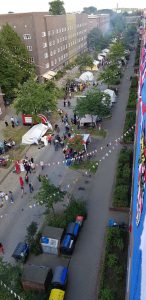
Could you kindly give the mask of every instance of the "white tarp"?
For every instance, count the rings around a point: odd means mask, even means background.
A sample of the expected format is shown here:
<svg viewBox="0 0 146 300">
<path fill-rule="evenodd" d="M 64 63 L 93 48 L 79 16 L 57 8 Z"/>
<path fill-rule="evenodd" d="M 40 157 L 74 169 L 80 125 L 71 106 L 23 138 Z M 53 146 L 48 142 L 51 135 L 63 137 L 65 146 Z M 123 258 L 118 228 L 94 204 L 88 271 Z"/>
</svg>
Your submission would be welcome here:
<svg viewBox="0 0 146 300">
<path fill-rule="evenodd" d="M 94 59 L 93 64 L 97 66 L 100 64 L 100 61 L 96 60 L 95 61 Z"/>
<path fill-rule="evenodd" d="M 82 126 L 86 123 L 92 123 L 96 124 L 97 116 L 93 115 L 92 117 L 90 114 L 86 114 L 84 118 L 83 116 L 80 120 L 80 125 Z"/>
<path fill-rule="evenodd" d="M 102 52 L 109 53 L 110 50 L 108 49 L 103 49 Z"/>
<path fill-rule="evenodd" d="M 103 61 L 104 60 L 103 56 L 99 55 L 98 54 L 98 59 L 99 61 Z"/>
<path fill-rule="evenodd" d="M 47 131 L 49 129 L 53 130 L 52 129 L 52 125 L 48 123 L 48 125 L 45 125 L 41 123 L 40 124 L 34 125 L 27 133 L 22 136 L 22 144 L 27 144 L 29 145 L 34 144 L 38 144 L 38 142 Z"/>
<path fill-rule="evenodd" d="M 87 81 L 94 81 L 94 77 L 92 73 L 88 71 L 86 72 L 84 72 L 79 78 L 79 80 L 86 82 Z"/>
<path fill-rule="evenodd" d="M 107 90 L 104 90 L 104 93 L 108 94 L 110 96 L 111 100 L 111 102 L 112 104 L 116 102 L 116 95 L 114 91 L 109 89 L 105 89 Z"/>
</svg>

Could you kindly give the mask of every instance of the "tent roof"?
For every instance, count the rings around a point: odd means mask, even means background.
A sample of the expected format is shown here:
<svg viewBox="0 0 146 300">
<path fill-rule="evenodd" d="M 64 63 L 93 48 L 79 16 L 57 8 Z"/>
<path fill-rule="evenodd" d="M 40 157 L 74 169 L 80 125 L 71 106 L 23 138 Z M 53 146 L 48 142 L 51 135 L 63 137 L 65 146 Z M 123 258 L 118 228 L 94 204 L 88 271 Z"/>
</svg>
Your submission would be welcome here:
<svg viewBox="0 0 146 300">
<path fill-rule="evenodd" d="M 42 75 L 43 78 L 50 80 L 58 73 L 55 72 L 50 70 L 50 71 L 47 72 Z"/>
<path fill-rule="evenodd" d="M 93 81 L 94 80 L 94 76 L 93 76 L 92 72 L 86 71 L 88 72 L 84 72 L 79 78 L 80 80 L 85 81 Z"/>
<path fill-rule="evenodd" d="M 104 93 L 106 93 L 110 95 L 112 98 L 113 94 L 115 97 L 115 92 L 114 91 L 110 89 L 106 89 L 105 91 L 104 89 Z"/>
<path fill-rule="evenodd" d="M 52 128 L 51 123 L 49 127 L 49 124 L 48 126 L 41 123 L 36 125 L 35 125 L 27 132 L 22 137 L 22 144 L 30 144 L 37 143 L 38 140 L 41 139 L 41 138 L 46 132 L 49 128 Z"/>
</svg>

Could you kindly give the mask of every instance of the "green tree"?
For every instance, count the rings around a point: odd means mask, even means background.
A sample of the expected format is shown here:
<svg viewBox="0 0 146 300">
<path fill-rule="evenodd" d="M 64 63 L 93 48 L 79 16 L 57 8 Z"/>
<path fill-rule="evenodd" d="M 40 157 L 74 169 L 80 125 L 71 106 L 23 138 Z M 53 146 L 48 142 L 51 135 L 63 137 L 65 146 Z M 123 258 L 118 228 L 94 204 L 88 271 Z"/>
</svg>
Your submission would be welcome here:
<svg viewBox="0 0 146 300">
<path fill-rule="evenodd" d="M 117 67 L 116 65 L 114 69 L 114 66 L 107 66 L 101 73 L 99 77 L 99 79 L 104 81 L 104 84 L 105 82 L 108 86 L 109 88 L 109 85 L 116 84 L 117 84 L 119 79 L 120 73 L 118 68 Z"/>
<path fill-rule="evenodd" d="M 81 72 L 85 70 L 87 68 L 85 67 L 90 67 L 92 70 L 93 64 L 93 58 L 86 52 L 87 53 L 83 53 L 83 54 L 78 56 L 76 59 L 76 64 L 80 65 L 79 66 L 79 68 Z"/>
<path fill-rule="evenodd" d="M 63 201 L 65 193 L 66 192 L 61 191 L 59 187 L 57 187 L 49 181 L 49 180 L 42 176 L 41 179 L 41 186 L 38 193 L 35 196 L 36 201 L 41 205 L 45 205 L 49 213 L 51 209 L 54 215 L 55 215 L 54 204 L 56 204 L 58 202 Z"/>
<path fill-rule="evenodd" d="M 124 48 L 123 43 L 119 42 L 115 42 L 117 43 L 112 44 L 108 57 L 110 61 L 114 63 L 114 66 L 123 56 L 124 58 Z"/>
<path fill-rule="evenodd" d="M 49 10 L 49 14 L 52 15 L 61 15 L 66 14 L 64 6 L 64 2 L 59 0 L 55 0 L 50 2 L 49 3 L 50 7 Z"/>
<path fill-rule="evenodd" d="M 98 48 L 100 51 L 102 48 L 102 44 L 103 36 L 101 30 L 97 28 L 93 28 L 88 34 L 87 39 L 87 44 L 89 49 L 93 49 L 94 50 Z"/>
<path fill-rule="evenodd" d="M 89 91 L 88 91 L 85 98 L 79 98 L 75 109 L 79 116 L 82 117 L 86 115 L 86 114 L 90 114 L 91 116 L 96 115 L 103 117 L 109 114 L 110 108 L 110 97 L 109 95 L 102 92 L 99 89 L 95 88 Z M 103 101 L 104 98 L 104 103 Z"/>
<path fill-rule="evenodd" d="M 29 78 L 32 73 L 34 73 L 34 66 L 29 63 L 29 55 L 27 50 L 25 46 L 22 42 L 20 38 L 14 30 L 7 24 L 5 25 L 4 25 L 0 33 L 0 53 L 1 57 L 0 62 L 0 66 L 1 72 L 0 77 L 0 81 L 2 89 L 6 96 L 6 97 L 11 99 L 14 98 L 15 94 L 14 90 L 18 85 L 19 83 L 23 83 L 25 80 Z"/>
<path fill-rule="evenodd" d="M 97 13 L 97 8 L 93 6 L 88 6 L 90 7 L 84 7 L 83 9 L 83 13 L 85 13 L 89 15 L 92 14 L 96 15 L 98 12 Z"/>
<path fill-rule="evenodd" d="M 72 149 L 78 153 L 82 151 L 83 149 L 83 138 L 82 136 L 78 134 L 78 135 L 73 136 L 75 137 L 70 138 L 68 142 L 67 143 L 68 147 L 71 149 Z"/>
<path fill-rule="evenodd" d="M 19 90 L 17 90 L 17 94 L 14 106 L 16 109 L 17 113 L 21 112 L 27 114 L 32 114 L 35 116 L 39 113 L 44 113 L 50 110 L 52 110 L 51 111 L 56 109 L 56 97 L 54 94 L 47 90 L 47 88 L 45 84 L 40 84 L 36 82 L 31 78 L 29 80 L 19 87 Z"/>
</svg>

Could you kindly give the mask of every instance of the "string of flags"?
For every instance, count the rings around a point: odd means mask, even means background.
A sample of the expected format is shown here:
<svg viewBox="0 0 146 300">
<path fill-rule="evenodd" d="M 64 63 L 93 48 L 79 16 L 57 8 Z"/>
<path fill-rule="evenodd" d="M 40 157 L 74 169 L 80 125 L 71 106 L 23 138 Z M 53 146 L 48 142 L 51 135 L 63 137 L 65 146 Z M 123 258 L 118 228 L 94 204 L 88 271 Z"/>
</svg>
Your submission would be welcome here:
<svg viewBox="0 0 146 300">
<path fill-rule="evenodd" d="M 98 149 L 95 149 L 87 153 L 87 152 L 84 153 L 80 155 L 80 154 L 75 158 L 70 158 L 70 162 L 73 162 L 79 159 L 80 158 L 82 158 L 87 157 L 87 158 L 93 155 L 96 155 L 97 152 L 100 151 L 104 150 L 106 147 L 107 146 L 102 146 Z M 111 146 L 112 146 L 112 144 L 120 142 L 123 138 L 125 136 L 128 134 L 134 129 L 135 125 L 132 126 L 132 127 L 127 130 L 124 134 L 117 138 L 112 142 L 109 142 L 108 145 Z M 67 164 L 67 160 L 65 158 L 64 160 L 50 163 L 44 163 L 43 165 L 47 167 L 55 166 L 59 166 L 61 164 Z M 40 162 L 39 162 L 35 164 L 35 167 L 39 167 L 41 166 Z M 14 162 L 16 161 L 8 158 L 6 159 L 9 161 Z"/>
<path fill-rule="evenodd" d="M 20 296 L 15 292 L 1 280 L 0 283 L 0 285 L 4 287 L 7 291 L 17 299 L 19 300 L 23 300 L 25 299 Z"/>
<path fill-rule="evenodd" d="M 110 155 L 116 148 L 119 144 L 122 139 L 123 139 L 123 135 L 125 136 L 133 129 L 135 125 L 134 125 L 122 135 L 114 140 L 114 144 L 111 142 L 107 144 L 110 146 L 112 146 L 97 162 L 96 161 L 92 167 L 93 169 L 98 167 L 100 163 L 110 156 Z M 70 183 L 65 185 L 63 189 L 63 186 L 59 186 L 60 190 L 68 192 L 71 186 L 75 185 L 80 179 L 80 177 L 74 179 L 70 185 Z M 39 207 L 37 206 L 43 205 L 43 201 L 38 203 L 29 204 L 27 208 L 31 209 L 34 208 Z M 90 169 L 89 171 L 85 170 L 84 172 L 82 169 L 82 175 L 80 172 L 80 175 L 85 176 L 89 176 L 90 174 Z M 50 199 L 51 198 L 58 196 L 60 192 L 58 191 L 59 192 L 52 194 L 54 195 L 50 195 Z M 3 219 L 3 218 L 8 216 L 8 214 L 2 214 L 4 215 L 0 215 L 0 218 Z M 102 150 L 106 147 L 101 146 L 103 147 L 100 147 L 100 150 Z M 97 153 L 97 151 L 95 148 L 94 152 Z"/>
</svg>

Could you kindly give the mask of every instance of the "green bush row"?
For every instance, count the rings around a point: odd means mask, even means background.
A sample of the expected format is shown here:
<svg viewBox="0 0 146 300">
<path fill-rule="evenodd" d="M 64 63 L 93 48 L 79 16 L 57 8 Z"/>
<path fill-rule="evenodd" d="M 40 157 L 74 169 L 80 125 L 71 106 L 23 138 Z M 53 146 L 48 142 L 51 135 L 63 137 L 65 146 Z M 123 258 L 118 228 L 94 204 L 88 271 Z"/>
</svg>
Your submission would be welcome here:
<svg viewBox="0 0 146 300">
<path fill-rule="evenodd" d="M 136 109 L 136 105 L 137 93 L 137 89 L 135 88 L 130 88 L 130 91 L 128 100 L 127 109 L 134 109 L 135 110 Z"/>
<path fill-rule="evenodd" d="M 116 228 L 112 227 L 114 228 L 108 228 L 107 232 L 107 236 L 105 252 L 105 257 L 102 268 L 101 278 L 100 285 L 99 300 L 122 300 L 125 298 L 126 278 L 127 257 L 128 239 L 128 233 L 122 229 Z"/>
<path fill-rule="evenodd" d="M 135 111 L 133 112 L 128 112 L 126 113 L 126 117 L 124 127 L 123 134 L 125 134 L 134 124 L 135 126 L 136 115 Z M 132 129 L 132 130 L 128 132 L 129 133 L 125 135 L 127 136 L 124 135 L 123 139 L 124 143 L 133 143 L 134 139 L 134 129 Z"/>
<path fill-rule="evenodd" d="M 68 223 L 75 221 L 75 219 L 77 215 L 81 215 L 85 217 L 86 219 L 87 215 L 86 205 L 84 201 L 76 200 L 72 197 L 71 201 L 70 202 L 63 212 L 55 215 L 55 218 L 53 215 L 47 214 L 46 215 L 46 222 L 48 226 L 52 226 L 61 228 L 65 228 L 66 227 Z"/>
<path fill-rule="evenodd" d="M 129 207 L 130 203 L 131 195 L 131 187 L 132 171 L 133 153 L 131 149 L 122 149 L 120 153 L 118 163 L 116 175 L 116 182 L 113 197 L 113 206 L 116 207 Z"/>
</svg>

